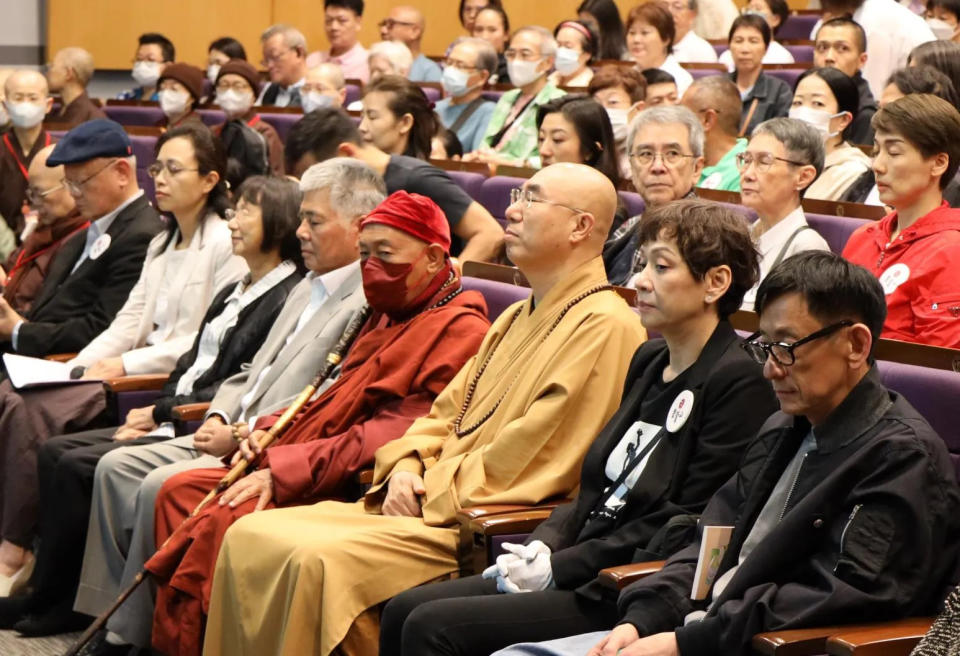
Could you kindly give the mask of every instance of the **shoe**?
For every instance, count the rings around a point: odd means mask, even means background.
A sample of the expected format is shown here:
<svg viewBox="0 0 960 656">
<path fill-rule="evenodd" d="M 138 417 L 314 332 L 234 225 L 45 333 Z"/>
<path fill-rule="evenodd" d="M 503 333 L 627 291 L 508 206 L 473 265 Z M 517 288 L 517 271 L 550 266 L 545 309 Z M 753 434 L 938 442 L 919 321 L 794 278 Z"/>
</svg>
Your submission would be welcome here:
<svg viewBox="0 0 960 656">
<path fill-rule="evenodd" d="M 22 595 L 20 596 L 0 598 L 0 630 L 7 630 L 12 629 L 14 625 L 40 606 L 39 600 L 33 595 Z"/>
<path fill-rule="evenodd" d="M 110 643 L 106 641 L 107 631 L 102 628 L 78 654 L 78 656 L 128 656 L 133 653 L 133 648 L 130 644 L 116 645 Z"/>
<path fill-rule="evenodd" d="M 39 637 L 73 632 L 85 629 L 91 624 L 94 618 L 88 615 L 78 613 L 72 610 L 73 601 L 72 597 L 61 601 L 43 611 L 30 614 L 13 625 L 13 629 L 28 637 Z"/>
<path fill-rule="evenodd" d="M 23 565 L 12 575 L 8 576 L 4 575 L 0 575 L 0 597 L 10 597 L 15 595 L 26 586 L 34 569 L 35 559 L 32 553 L 27 552 Z"/>
</svg>

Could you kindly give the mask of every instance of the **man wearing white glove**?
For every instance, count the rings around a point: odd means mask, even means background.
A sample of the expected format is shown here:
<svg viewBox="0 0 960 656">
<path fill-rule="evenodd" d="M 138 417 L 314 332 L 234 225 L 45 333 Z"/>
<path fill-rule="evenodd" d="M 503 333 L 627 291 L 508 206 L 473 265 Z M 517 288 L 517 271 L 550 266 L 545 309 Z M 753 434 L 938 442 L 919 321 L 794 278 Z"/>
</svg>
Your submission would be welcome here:
<svg viewBox="0 0 960 656">
<path fill-rule="evenodd" d="M 509 593 L 540 591 L 553 587 L 552 565 L 550 560 L 551 549 L 539 539 L 525 545 L 505 542 L 502 547 L 507 553 L 501 555 L 496 559 L 496 563 L 483 571 L 483 579 L 496 579 L 498 592 Z"/>
</svg>

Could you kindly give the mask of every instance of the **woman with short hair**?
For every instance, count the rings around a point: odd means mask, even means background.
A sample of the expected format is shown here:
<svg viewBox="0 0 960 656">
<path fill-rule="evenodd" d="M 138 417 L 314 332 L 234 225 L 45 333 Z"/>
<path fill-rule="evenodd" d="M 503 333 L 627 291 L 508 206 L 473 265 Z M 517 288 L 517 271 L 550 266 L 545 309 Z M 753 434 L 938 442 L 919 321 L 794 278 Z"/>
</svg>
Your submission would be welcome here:
<svg viewBox="0 0 960 656">
<path fill-rule="evenodd" d="M 747 136 L 751 134 L 754 127 L 771 118 L 787 116 L 793 100 L 793 92 L 783 80 L 762 73 L 762 60 L 772 38 L 770 28 L 763 17 L 753 14 L 747 14 L 737 17 L 730 30 L 728 41 L 735 67 L 730 76 L 740 92 L 742 102 L 741 133 Z"/>
<path fill-rule="evenodd" d="M 636 64 L 636 68 L 641 71 L 652 68 L 661 69 L 671 74 L 676 82 L 678 93 L 681 97 L 694 79 L 680 64 L 672 54 L 672 45 L 676 32 L 673 16 L 663 3 L 649 2 L 635 7 L 628 13 L 626 43 L 631 58 Z"/>
</svg>

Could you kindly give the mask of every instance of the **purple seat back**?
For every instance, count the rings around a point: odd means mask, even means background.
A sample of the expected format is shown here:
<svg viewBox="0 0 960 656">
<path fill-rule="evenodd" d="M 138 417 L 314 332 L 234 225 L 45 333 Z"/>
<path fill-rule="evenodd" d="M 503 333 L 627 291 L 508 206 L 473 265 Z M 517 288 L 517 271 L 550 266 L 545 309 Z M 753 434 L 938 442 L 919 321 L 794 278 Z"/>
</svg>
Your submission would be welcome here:
<svg viewBox="0 0 960 656">
<path fill-rule="evenodd" d="M 805 69 L 794 69 L 773 70 L 765 70 L 763 71 L 766 75 L 777 78 L 785 82 L 791 90 L 795 89 L 797 80 L 805 71 Z"/>
<path fill-rule="evenodd" d="M 621 191 L 620 190 L 619 195 L 627 211 L 627 218 L 642 214 L 645 207 L 645 203 L 641 195 L 635 192 Z"/>
<path fill-rule="evenodd" d="M 522 186 L 526 180 L 522 178 L 499 176 L 494 176 L 483 181 L 479 194 L 478 200 L 501 225 L 506 225 L 505 212 L 510 203 L 509 197 L 511 189 Z"/>
<path fill-rule="evenodd" d="M 729 48 L 728 44 L 713 44 L 713 47 L 718 57 L 724 52 L 728 50 Z"/>
<path fill-rule="evenodd" d="M 198 111 L 204 124 L 210 127 L 222 124 L 226 119 L 224 112 L 219 109 L 214 109 L 199 109 Z"/>
<path fill-rule="evenodd" d="M 153 203 L 154 197 L 154 185 L 153 180 L 147 173 L 147 168 L 154 162 L 157 137 L 149 136 L 130 136 L 133 153 L 136 157 L 137 175 L 138 182 L 140 186 L 144 191 L 148 199 Z"/>
<path fill-rule="evenodd" d="M 487 304 L 487 315 L 491 322 L 497 319 L 507 307 L 519 301 L 525 300 L 530 294 L 530 289 L 505 283 L 479 278 L 464 276 L 462 280 L 463 289 L 481 292 Z"/>
<path fill-rule="evenodd" d="M 814 55 L 814 46 L 810 45 L 788 45 L 790 44 L 784 46 L 786 50 L 790 52 L 793 57 L 795 62 L 812 62 Z"/>
<path fill-rule="evenodd" d="M 784 23 L 779 29 L 777 33 L 777 39 L 781 41 L 785 40 L 802 39 L 809 40 L 814 26 L 820 18 L 817 14 L 805 15 L 789 15 Z"/>
<path fill-rule="evenodd" d="M 160 395 L 160 390 L 142 390 L 138 391 L 119 392 L 115 394 L 115 406 L 118 420 L 122 422 L 127 416 L 131 409 L 142 408 L 152 405 Z"/>
<path fill-rule="evenodd" d="M 107 117 L 122 125 L 133 126 L 143 126 L 152 127 L 157 125 L 164 117 L 162 110 L 157 106 L 118 106 L 108 105 L 103 108 Z"/>
<path fill-rule="evenodd" d="M 710 77 L 722 75 L 726 75 L 726 70 L 708 68 L 704 69 L 697 69 L 688 69 L 687 72 L 690 73 L 691 77 L 695 80 L 707 77 Z"/>
<path fill-rule="evenodd" d="M 441 98 L 442 93 L 438 89 L 431 87 L 420 87 L 423 92 L 428 100 L 433 103 L 438 102 Z"/>
<path fill-rule="evenodd" d="M 362 89 L 359 85 L 347 83 L 346 86 L 346 95 L 344 103 L 344 107 L 356 101 L 362 100 Z"/>
<path fill-rule="evenodd" d="M 487 90 L 482 93 L 482 97 L 486 100 L 489 100 L 495 103 L 499 101 L 504 92 L 496 90 Z"/>
<path fill-rule="evenodd" d="M 261 113 L 260 116 L 262 120 L 274 127 L 282 141 L 286 142 L 287 137 L 292 127 L 302 118 L 302 114 L 296 113 L 280 113 L 276 114 L 270 113 Z"/>
<path fill-rule="evenodd" d="M 481 189 L 486 177 L 478 173 L 462 171 L 446 171 L 450 178 L 455 182 L 474 200 L 480 202 L 481 200 Z"/>
<path fill-rule="evenodd" d="M 851 234 L 862 225 L 871 222 L 867 219 L 863 219 L 807 213 L 806 217 L 808 224 L 818 232 L 827 242 L 830 248 L 834 253 L 841 254 Z"/>
<path fill-rule="evenodd" d="M 930 424 L 947 446 L 959 480 L 960 478 L 960 425 L 956 420 L 956 410 L 957 400 L 960 396 L 960 374 L 954 372 L 880 360 L 878 366 L 883 383 L 891 389 L 903 395 Z"/>
</svg>

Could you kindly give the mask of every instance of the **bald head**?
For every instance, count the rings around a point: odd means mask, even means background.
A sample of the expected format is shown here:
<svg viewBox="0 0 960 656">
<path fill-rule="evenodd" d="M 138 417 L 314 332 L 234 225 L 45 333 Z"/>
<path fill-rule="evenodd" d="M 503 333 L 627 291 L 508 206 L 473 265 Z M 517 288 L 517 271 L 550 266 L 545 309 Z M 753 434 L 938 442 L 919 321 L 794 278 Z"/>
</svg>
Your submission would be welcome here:
<svg viewBox="0 0 960 656">
<path fill-rule="evenodd" d="M 332 98 L 336 106 L 342 106 L 346 98 L 346 87 L 344 75 L 340 66 L 332 63 L 323 63 L 307 70 L 301 93 L 305 96 L 309 94 L 317 93 Z"/>
<path fill-rule="evenodd" d="M 48 75 L 48 80 L 51 90 L 60 91 L 68 82 L 73 82 L 81 87 L 86 87 L 93 75 L 95 68 L 93 56 L 87 51 L 78 47 L 68 47 L 57 52 L 53 59 Z"/>
<path fill-rule="evenodd" d="M 418 9 L 411 6 L 402 5 L 391 8 L 388 19 L 381 24 L 380 34 L 383 41 L 400 41 L 415 49 L 421 41 L 425 28 L 425 19 L 423 13 Z"/>
<path fill-rule="evenodd" d="M 56 145 L 50 145 L 40 150 L 31 161 L 28 171 L 29 187 L 32 192 L 38 196 L 38 200 L 34 203 L 41 225 L 51 225 L 74 213 L 76 206 L 73 198 L 63 185 L 64 175 L 64 166 L 47 167 L 47 160 Z"/>
<path fill-rule="evenodd" d="M 589 236 L 591 241 L 602 246 L 608 236 L 618 204 L 617 192 L 610 180 L 596 169 L 582 164 L 570 163 L 558 163 L 544 168 L 532 178 L 549 191 L 549 198 L 591 214 L 594 220 L 594 224 Z"/>
<path fill-rule="evenodd" d="M 730 136 L 737 136 L 742 108 L 742 103 L 739 92 L 735 84 L 726 76 L 710 76 L 695 80 L 684 94 L 682 104 L 699 117 L 702 122 L 706 121 L 705 115 L 708 110 L 712 110 L 716 117 L 705 126 L 708 139 L 715 126 L 721 133 Z"/>
<path fill-rule="evenodd" d="M 4 84 L 4 90 L 6 99 L 18 102 L 17 95 L 24 95 L 35 96 L 39 95 L 41 99 L 46 99 L 49 95 L 48 85 L 45 77 L 39 72 L 32 70 L 25 70 L 19 69 L 13 71 L 7 78 Z"/>
</svg>

